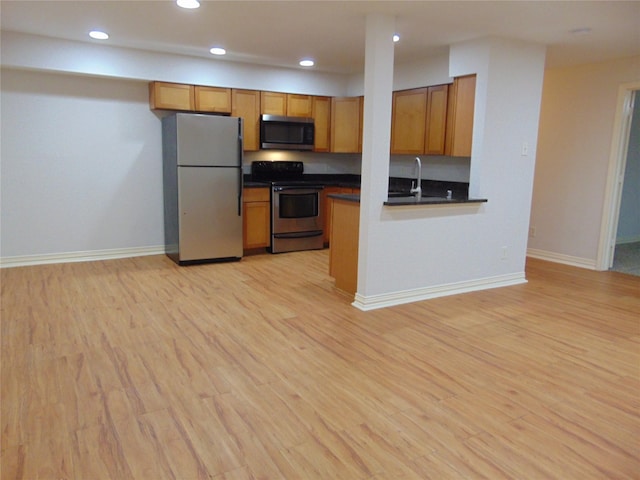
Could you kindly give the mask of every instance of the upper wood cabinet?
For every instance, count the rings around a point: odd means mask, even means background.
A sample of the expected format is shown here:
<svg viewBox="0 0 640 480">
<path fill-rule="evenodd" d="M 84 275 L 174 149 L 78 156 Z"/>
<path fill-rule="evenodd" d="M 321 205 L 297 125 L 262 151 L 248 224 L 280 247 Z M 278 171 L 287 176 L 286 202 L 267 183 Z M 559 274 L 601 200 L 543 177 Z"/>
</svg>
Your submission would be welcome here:
<svg viewBox="0 0 640 480">
<path fill-rule="evenodd" d="M 314 120 L 315 130 L 315 138 L 314 151 L 321 152 L 326 152 L 330 151 L 331 113 L 331 97 L 314 96 L 312 99 L 312 112 L 311 116 Z"/>
<path fill-rule="evenodd" d="M 150 105 L 151 109 L 179 110 L 180 111 L 193 111 L 195 107 L 194 86 L 181 84 L 162 82 L 150 82 L 149 87 Z"/>
<path fill-rule="evenodd" d="M 225 88 L 201 86 L 195 86 L 195 110 L 199 112 L 231 113 L 232 108 L 231 103 L 231 88 Z"/>
<path fill-rule="evenodd" d="M 286 116 L 287 114 L 287 93 L 262 91 L 260 94 L 261 100 L 260 113 L 262 114 Z"/>
<path fill-rule="evenodd" d="M 476 75 L 471 75 L 455 78 L 449 94 L 445 154 L 453 156 L 471 156 L 474 110 L 476 79 Z"/>
<path fill-rule="evenodd" d="M 149 85 L 151 109 L 224 113 L 231 113 L 231 89 L 225 88 L 201 86 L 162 82 L 151 82 Z"/>
<path fill-rule="evenodd" d="M 445 150 L 445 138 L 446 126 L 448 85 L 436 86 L 393 92 L 392 115 L 391 148 L 391 154 L 407 154 L 418 155 L 422 154 L 443 155 Z"/>
<path fill-rule="evenodd" d="M 310 118 L 312 115 L 312 95 L 289 94 L 287 93 L 262 91 L 261 94 L 261 114 L 300 117 L 306 117 Z"/>
<path fill-rule="evenodd" d="M 426 128 L 425 135 L 424 153 L 428 155 L 445 155 L 446 127 L 449 85 L 429 86 L 427 92 Z"/>
<path fill-rule="evenodd" d="M 287 94 L 287 109 L 286 114 L 287 116 L 311 118 L 313 113 L 313 98 L 311 95 Z"/>
<path fill-rule="evenodd" d="M 428 92 L 427 88 L 414 89 L 393 92 L 392 101 L 392 107 L 391 154 L 424 154 L 427 104 Z"/>
<path fill-rule="evenodd" d="M 244 119 L 244 147 L 246 151 L 259 151 L 260 114 L 265 114 L 313 118 L 315 126 L 315 152 L 358 153 L 362 152 L 363 106 L 363 97 L 331 97 L 189 85 L 164 82 L 151 82 L 149 86 L 150 104 L 153 109 L 231 114 Z M 476 75 L 455 78 L 453 84 L 433 86 L 393 92 L 391 132 L 391 154 L 471 156 Z"/>
<path fill-rule="evenodd" d="M 231 93 L 232 115 L 243 119 L 244 136 L 244 151 L 255 151 L 259 150 L 259 129 L 260 107 L 260 92 L 252 90 L 232 89 Z"/>
<path fill-rule="evenodd" d="M 362 97 L 333 97 L 331 103 L 331 152 L 342 153 L 357 153 L 361 151 L 362 139 Z"/>
</svg>

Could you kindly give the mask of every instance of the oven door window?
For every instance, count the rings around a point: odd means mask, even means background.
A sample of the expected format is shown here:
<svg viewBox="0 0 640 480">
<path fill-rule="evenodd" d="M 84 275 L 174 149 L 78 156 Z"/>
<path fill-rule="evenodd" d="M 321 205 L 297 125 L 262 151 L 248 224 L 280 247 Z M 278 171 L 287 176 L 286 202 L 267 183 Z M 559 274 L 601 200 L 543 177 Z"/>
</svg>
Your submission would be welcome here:
<svg viewBox="0 0 640 480">
<path fill-rule="evenodd" d="M 303 194 L 289 194 L 281 193 L 279 196 L 279 214 L 280 218 L 305 218 L 318 216 L 319 210 L 319 197 L 318 193 L 314 192 L 313 193 Z"/>
</svg>

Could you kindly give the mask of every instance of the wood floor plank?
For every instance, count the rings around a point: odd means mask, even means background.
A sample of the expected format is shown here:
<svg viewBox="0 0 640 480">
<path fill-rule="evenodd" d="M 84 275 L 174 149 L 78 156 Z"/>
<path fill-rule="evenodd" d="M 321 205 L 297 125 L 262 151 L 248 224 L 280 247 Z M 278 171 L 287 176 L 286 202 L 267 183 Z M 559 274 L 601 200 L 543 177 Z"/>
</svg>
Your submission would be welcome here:
<svg viewBox="0 0 640 480">
<path fill-rule="evenodd" d="M 350 298 L 335 290 L 328 272 L 327 250 L 246 256 L 241 262 L 179 267 L 163 255 L 106 261 L 0 269 L 0 410 L 2 479 L 201 479 L 228 480 L 263 479 L 495 479 L 640 478 L 640 278 L 612 272 L 598 272 L 529 259 L 526 284 L 446 297 L 368 312 L 353 309 Z"/>
</svg>

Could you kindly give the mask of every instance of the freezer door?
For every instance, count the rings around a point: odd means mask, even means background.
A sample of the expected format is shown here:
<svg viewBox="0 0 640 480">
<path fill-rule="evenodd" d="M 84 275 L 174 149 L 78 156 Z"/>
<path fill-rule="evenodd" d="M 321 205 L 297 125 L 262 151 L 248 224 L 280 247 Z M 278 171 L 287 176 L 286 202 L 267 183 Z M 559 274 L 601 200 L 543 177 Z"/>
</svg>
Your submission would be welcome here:
<svg viewBox="0 0 640 480">
<path fill-rule="evenodd" d="M 177 159 L 178 165 L 187 166 L 229 166 L 234 167 L 241 166 L 242 159 L 241 130 L 241 120 L 236 117 L 229 117 L 194 114 L 177 114 Z"/>
<path fill-rule="evenodd" d="M 180 262 L 241 257 L 243 252 L 242 237 L 242 221 L 240 199 L 239 169 L 226 167 L 178 167 L 179 248 L 179 258 Z"/>
</svg>

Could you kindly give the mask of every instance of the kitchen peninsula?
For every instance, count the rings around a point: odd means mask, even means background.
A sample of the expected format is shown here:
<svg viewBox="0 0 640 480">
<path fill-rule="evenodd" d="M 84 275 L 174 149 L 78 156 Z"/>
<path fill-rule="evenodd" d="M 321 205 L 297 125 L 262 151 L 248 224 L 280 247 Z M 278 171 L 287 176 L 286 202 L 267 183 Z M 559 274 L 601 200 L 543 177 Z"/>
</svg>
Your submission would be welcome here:
<svg viewBox="0 0 640 480">
<path fill-rule="evenodd" d="M 332 204 L 331 213 L 330 247 L 329 264 L 329 275 L 334 278 L 336 288 L 350 294 L 355 295 L 357 288 L 360 199 L 360 194 L 331 194 L 328 196 Z M 419 206 L 423 207 L 443 205 L 453 206 L 486 203 L 488 199 L 480 199 L 451 196 L 423 196 L 419 198 L 412 196 L 404 192 L 390 192 L 389 197 L 384 203 L 385 206 L 414 208 Z"/>
</svg>

